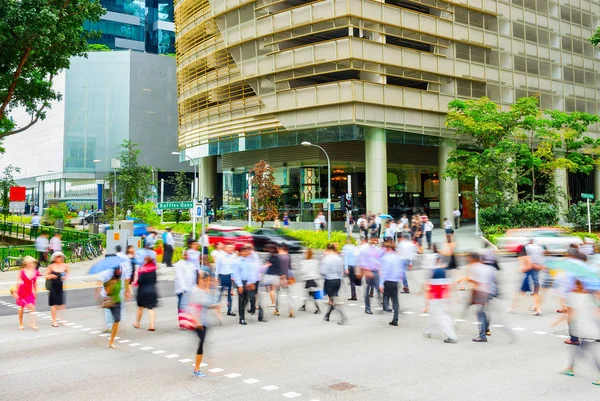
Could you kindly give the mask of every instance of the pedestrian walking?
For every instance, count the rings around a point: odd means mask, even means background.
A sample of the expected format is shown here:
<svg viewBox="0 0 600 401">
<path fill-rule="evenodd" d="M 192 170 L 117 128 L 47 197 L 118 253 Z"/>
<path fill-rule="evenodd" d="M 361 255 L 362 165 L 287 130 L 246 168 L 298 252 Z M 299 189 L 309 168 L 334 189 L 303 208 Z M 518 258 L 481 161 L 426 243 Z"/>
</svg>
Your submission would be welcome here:
<svg viewBox="0 0 600 401">
<path fill-rule="evenodd" d="M 365 278 L 365 289 L 364 293 L 365 309 L 365 314 L 373 314 L 371 308 L 369 292 L 373 289 L 373 290 L 377 291 L 377 295 L 380 302 L 381 302 L 381 293 L 379 287 L 379 272 L 381 265 L 381 260 L 382 253 L 381 249 L 377 246 L 378 240 L 375 236 L 370 239 L 370 245 L 365 248 L 361 248 L 360 257 L 359 261 L 362 273 Z"/>
<path fill-rule="evenodd" d="M 428 248 L 426 249 L 431 250 L 432 242 L 432 233 L 434 226 L 427 216 L 425 216 L 425 219 L 423 223 L 423 229 L 426 239 Z"/>
<path fill-rule="evenodd" d="M 31 219 L 31 237 L 35 237 L 37 238 L 41 222 L 41 219 L 37 212 L 38 211 L 35 211 Z M 33 208 L 37 210 L 37 205 Z"/>
<path fill-rule="evenodd" d="M 366 218 L 365 214 L 361 214 L 361 215 L 357 221 L 357 225 L 359 230 L 361 240 L 368 237 L 368 221 Z"/>
<path fill-rule="evenodd" d="M 111 278 L 103 283 L 103 292 L 104 294 L 102 300 L 104 309 L 111 315 L 111 333 L 108 347 L 112 349 L 117 348 L 114 344 L 115 339 L 122 316 L 122 303 L 124 302 L 123 293 L 124 289 L 122 284 L 127 283 L 122 276 L 122 269 L 120 264 L 116 269 L 107 270 L 111 276 Z"/>
<path fill-rule="evenodd" d="M 279 305 L 280 297 L 282 291 L 285 291 L 289 307 L 289 312 L 288 317 L 293 318 L 295 317 L 295 303 L 292 297 L 292 287 L 295 282 L 295 279 L 292 271 L 291 258 L 289 254 L 287 245 L 281 243 L 277 248 L 277 256 L 279 260 L 280 276 L 280 283 L 275 302 L 275 310 L 273 314 L 277 316 L 280 316 Z"/>
<path fill-rule="evenodd" d="M 328 297 L 329 308 L 323 320 L 330 321 L 330 318 L 333 311 L 337 311 L 340 315 L 342 319 L 337 323 L 340 325 L 344 325 L 348 323 L 348 320 L 342 308 L 342 303 L 336 303 L 336 299 L 339 291 L 344 273 L 344 262 L 341 256 L 339 255 L 335 244 L 329 243 L 327 247 L 325 254 L 320 263 L 320 270 L 324 280 L 324 292 Z"/>
<path fill-rule="evenodd" d="M 235 259 L 232 268 L 232 278 L 238 292 L 238 312 L 240 325 L 247 325 L 245 318 L 245 308 L 246 304 L 250 303 L 250 308 L 249 313 L 254 315 L 256 310 L 256 284 L 259 280 L 259 274 L 255 260 L 251 255 L 251 246 L 245 243 L 240 250 L 239 257 Z"/>
<path fill-rule="evenodd" d="M 477 310 L 477 318 L 479 322 L 479 336 L 473 339 L 474 342 L 487 342 L 487 337 L 489 330 L 490 318 L 487 312 L 487 306 L 490 298 L 493 293 L 493 287 L 495 280 L 495 270 L 492 266 L 481 263 L 479 253 L 472 252 L 467 256 L 468 266 L 468 275 L 460 280 L 469 282 L 472 286 L 472 291 L 471 304 L 476 306 Z"/>
<path fill-rule="evenodd" d="M 164 248 L 163 263 L 168 267 L 173 267 L 172 260 L 175 247 L 175 243 L 171 228 L 167 226 L 165 234 L 163 232 L 163 242 Z"/>
<path fill-rule="evenodd" d="M 29 326 L 35 330 L 39 329 L 36 325 L 35 320 L 35 308 L 37 293 L 37 278 L 39 275 L 36 269 L 37 263 L 36 259 L 30 256 L 24 256 L 22 263 L 23 268 L 18 272 L 17 279 L 17 283 L 14 291 L 14 295 L 16 300 L 16 305 L 18 306 L 19 330 L 23 330 L 24 328 L 23 322 L 24 308 L 28 309 L 30 313 L 30 319 Z"/>
<path fill-rule="evenodd" d="M 177 301 L 178 317 L 181 331 L 186 329 L 182 322 L 183 314 L 187 313 L 187 309 L 191 293 L 193 289 L 197 284 L 198 271 L 192 262 L 189 261 L 187 251 L 185 251 L 182 259 L 175 263 L 175 279 L 174 277 L 175 292 L 177 296 Z"/>
<path fill-rule="evenodd" d="M 136 283 L 134 285 L 138 287 L 136 296 L 137 308 L 135 321 L 132 325 L 139 330 L 144 309 L 148 310 L 149 326 L 148 331 L 155 331 L 155 327 L 156 313 L 155 309 L 158 305 L 158 295 L 156 287 L 157 276 L 156 269 L 156 254 L 149 246 L 141 250 L 137 254 L 139 266 Z"/>
<path fill-rule="evenodd" d="M 410 292 L 407 276 L 408 270 L 411 270 L 413 268 L 413 264 L 416 258 L 417 250 L 416 246 L 410 239 L 410 234 L 406 233 L 401 236 L 397 246 L 397 251 L 403 261 L 403 267 L 404 273 L 402 277 L 403 288 L 402 289 L 402 293 L 409 294 Z"/>
<path fill-rule="evenodd" d="M 232 276 L 234 269 L 234 267 L 237 262 L 238 257 L 234 254 L 235 248 L 233 244 L 227 244 L 224 248 L 224 253 L 217 259 L 215 273 L 219 281 L 219 303 L 221 300 L 222 292 L 227 291 L 227 316 L 237 316 L 232 310 Z"/>
<path fill-rule="evenodd" d="M 125 256 L 129 259 L 131 268 L 131 272 L 129 280 L 130 288 L 133 283 L 136 279 L 137 267 L 136 251 L 134 246 L 130 245 L 127 247 L 127 251 Z"/>
<path fill-rule="evenodd" d="M 216 270 L 216 267 L 219 260 L 220 259 L 226 255 L 225 249 L 225 245 L 221 242 L 217 242 L 215 245 L 214 249 L 210 254 L 211 257 Z"/>
<path fill-rule="evenodd" d="M 49 249 L 51 253 L 58 252 L 62 252 L 62 248 L 61 233 L 57 231 L 56 231 L 51 239 L 50 238 L 49 245 Z"/>
<path fill-rule="evenodd" d="M 38 254 L 38 263 L 36 268 L 39 270 L 39 268 L 42 264 L 47 262 L 47 255 L 49 247 L 48 233 L 43 232 L 36 238 L 34 246 Z"/>
<path fill-rule="evenodd" d="M 381 259 L 381 273 L 379 281 L 379 286 L 380 290 L 383 294 L 383 303 L 385 312 L 391 312 L 389 305 L 390 298 L 392 303 L 393 315 L 392 321 L 389 322 L 389 325 L 398 326 L 399 312 L 398 283 L 402 282 L 402 278 L 405 273 L 404 268 L 404 261 L 400 255 L 396 253 L 395 244 L 391 241 L 384 244 L 385 251 Z"/>
<path fill-rule="evenodd" d="M 156 231 L 153 230 L 149 232 L 149 233 L 145 240 L 144 247 L 150 249 L 154 249 L 155 246 L 157 241 L 157 235 Z"/>
<path fill-rule="evenodd" d="M 429 300 L 429 313 L 428 322 L 424 332 L 424 336 L 429 338 L 437 332 L 441 332 L 444 339 L 444 343 L 457 343 L 457 336 L 454 329 L 452 318 L 448 312 L 448 308 L 447 301 L 449 297 L 451 281 L 447 276 L 447 269 L 443 266 L 439 266 L 432 270 L 431 276 L 426 286 L 427 297 Z"/>
<path fill-rule="evenodd" d="M 277 254 L 277 250 L 274 244 L 267 244 L 266 249 L 270 254 L 266 263 L 265 266 L 267 268 L 266 273 L 264 277 L 264 281 L 266 289 L 269 294 L 271 303 L 270 302 L 269 307 L 276 307 L 275 298 L 280 284 L 281 278 L 280 260 Z"/>
<path fill-rule="evenodd" d="M 358 254 L 358 249 L 353 243 L 353 239 L 350 237 L 348 237 L 345 244 L 342 249 L 342 253 L 344 260 L 345 269 L 345 273 L 349 280 L 351 292 L 351 297 L 347 300 L 355 301 L 357 300 L 356 287 L 361 281 L 357 279 L 356 274 Z"/>
<path fill-rule="evenodd" d="M 284 212 L 283 217 L 283 228 L 285 229 L 289 228 L 290 224 L 290 219 L 287 212 Z"/>
<path fill-rule="evenodd" d="M 68 266 L 65 262 L 65 255 L 61 252 L 54 252 L 51 257 L 51 263 L 47 268 L 45 277 L 46 281 L 46 288 L 49 292 L 49 305 L 51 309 L 52 323 L 52 327 L 58 327 L 57 318 L 58 310 L 63 310 L 66 304 L 63 285 L 65 280 L 68 278 L 69 270 Z"/>
<path fill-rule="evenodd" d="M 118 299 L 119 311 L 115 312 L 105 305 L 104 310 L 106 327 L 104 333 L 113 333 L 113 326 L 116 321 L 115 316 L 119 316 L 119 322 L 124 316 L 124 304 L 120 301 L 132 296 L 130 284 L 132 271 L 131 262 L 128 256 L 122 253 L 122 249 L 120 245 L 116 245 L 115 250 L 116 256 L 120 257 L 122 261 L 119 267 L 118 277 L 121 282 L 118 286 L 121 292 L 117 297 L 106 292 L 107 283 L 115 278 L 115 269 L 104 270 L 98 277 L 99 285 L 96 290 L 96 295 L 103 300 L 112 298 L 111 305 Z M 109 284 L 111 289 L 118 287 L 110 284 Z"/>
<path fill-rule="evenodd" d="M 454 221 L 454 225 L 455 229 L 458 229 L 460 226 L 460 221 L 461 213 L 459 209 L 460 208 L 454 208 L 453 213 Z"/>
<path fill-rule="evenodd" d="M 314 314 L 320 314 L 321 311 L 318 300 L 319 287 L 316 281 L 320 278 L 319 261 L 313 258 L 313 252 L 310 248 L 305 251 L 305 258 L 300 263 L 300 273 L 302 278 L 305 282 L 305 288 L 309 296 L 304 301 L 303 305 L 298 309 L 301 311 L 306 311 L 306 305 L 309 299 L 313 299 L 315 306 L 315 310 Z"/>
<path fill-rule="evenodd" d="M 447 242 L 452 242 L 452 237 L 454 233 L 454 229 L 453 228 L 452 223 L 448 218 L 444 218 L 443 222 L 443 226 L 445 233 Z"/>
<path fill-rule="evenodd" d="M 252 258 L 255 268 L 257 272 L 258 281 L 254 284 L 256 284 L 255 296 L 256 294 L 256 308 L 259 312 L 258 317 L 258 322 L 267 322 L 264 311 L 263 305 L 265 305 L 262 299 L 260 288 L 261 288 L 261 282 L 264 282 L 264 273 L 266 269 L 261 261 L 260 257 L 251 244 L 248 244 L 250 249 L 250 258 Z"/>
<path fill-rule="evenodd" d="M 518 258 L 521 264 L 521 269 L 524 274 L 524 279 L 520 289 L 520 293 L 523 294 L 530 292 L 532 293 L 533 301 L 533 305 L 531 309 L 533 316 L 540 316 L 542 313 L 540 308 L 541 302 L 540 296 L 539 271 L 544 269 L 544 249 L 531 238 L 529 242 L 526 246 L 521 248 L 517 254 Z M 515 313 L 519 296 L 519 292 L 514 296 L 512 306 L 508 313 Z"/>
</svg>

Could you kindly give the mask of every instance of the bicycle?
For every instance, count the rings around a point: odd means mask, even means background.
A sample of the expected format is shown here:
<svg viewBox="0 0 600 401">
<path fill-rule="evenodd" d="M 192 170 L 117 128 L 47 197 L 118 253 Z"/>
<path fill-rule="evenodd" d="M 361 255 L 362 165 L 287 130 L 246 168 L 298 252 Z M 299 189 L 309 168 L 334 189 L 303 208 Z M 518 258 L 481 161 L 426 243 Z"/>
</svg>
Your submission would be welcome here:
<svg viewBox="0 0 600 401">
<path fill-rule="evenodd" d="M 95 250 L 97 256 L 101 256 L 102 255 L 104 251 L 102 243 L 102 240 L 98 238 L 92 240 Z"/>
<path fill-rule="evenodd" d="M 69 246 L 71 253 L 70 259 L 71 263 L 74 263 L 79 260 L 79 261 L 83 261 L 85 257 L 83 247 L 80 243 L 70 243 Z"/>
<path fill-rule="evenodd" d="M 20 248 L 19 253 L 20 255 L 17 257 L 11 256 L 8 254 L 0 263 L 0 271 L 4 272 L 9 270 L 11 266 L 21 266 L 22 264 L 23 254 L 24 250 Z M 9 246 L 8 252 L 10 253 L 10 248 Z M 13 263 L 12 261 L 14 261 L 14 265 Z"/>
<path fill-rule="evenodd" d="M 91 242 L 87 242 L 84 246 L 84 253 L 86 257 L 90 260 L 92 260 L 97 256 L 96 252 L 96 248 L 94 246 Z"/>
</svg>

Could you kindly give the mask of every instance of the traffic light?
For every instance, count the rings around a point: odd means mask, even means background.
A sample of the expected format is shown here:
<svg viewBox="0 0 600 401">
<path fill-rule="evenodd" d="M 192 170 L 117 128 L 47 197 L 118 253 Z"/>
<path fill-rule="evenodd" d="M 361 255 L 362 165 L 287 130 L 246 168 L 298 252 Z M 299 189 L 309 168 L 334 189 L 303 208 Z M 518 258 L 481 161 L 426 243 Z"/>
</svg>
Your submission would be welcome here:
<svg viewBox="0 0 600 401">
<path fill-rule="evenodd" d="M 345 206 L 346 210 L 351 211 L 353 207 L 352 199 L 351 194 L 346 194 L 345 197 Z"/>
<path fill-rule="evenodd" d="M 213 209 L 213 199 L 211 198 L 206 198 L 205 201 L 206 201 L 205 204 L 206 205 L 205 208 L 207 213 L 211 210 Z"/>
<path fill-rule="evenodd" d="M 346 194 L 342 194 L 341 196 L 340 194 L 340 201 L 339 199 L 340 206 L 340 210 L 345 210 L 346 198 Z"/>
</svg>

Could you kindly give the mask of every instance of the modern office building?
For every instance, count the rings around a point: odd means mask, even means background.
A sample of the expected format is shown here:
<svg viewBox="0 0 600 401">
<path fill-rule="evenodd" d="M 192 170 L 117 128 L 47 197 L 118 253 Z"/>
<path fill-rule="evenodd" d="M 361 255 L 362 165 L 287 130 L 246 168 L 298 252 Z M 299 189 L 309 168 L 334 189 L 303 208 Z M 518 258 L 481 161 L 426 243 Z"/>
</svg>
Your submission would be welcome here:
<svg viewBox="0 0 600 401">
<path fill-rule="evenodd" d="M 597 1 L 511 0 L 328 0 L 306 1 L 284 0 L 175 0 L 175 8 L 179 113 L 179 147 L 190 156 L 202 160 L 206 188 L 223 188 L 223 205 L 232 209 L 245 203 L 246 172 L 262 158 L 277 168 L 277 179 L 284 192 L 282 208 L 288 209 L 305 221 L 313 219 L 313 198 L 326 198 L 327 184 L 326 158 L 319 148 L 300 146 L 304 140 L 322 146 L 332 159 L 332 202 L 346 191 L 348 174 L 352 177 L 352 195 L 362 210 L 398 214 L 411 208 L 425 208 L 433 218 L 449 217 L 460 202 L 467 217 L 470 206 L 460 199 L 461 183 L 440 178 L 450 151 L 465 144 L 443 125 L 449 101 L 487 96 L 505 109 L 522 96 L 539 95 L 542 108 L 597 113 L 600 96 L 600 52 L 587 41 L 599 23 L 600 5 Z M 590 126 L 591 135 L 598 136 L 600 127 Z M 216 174 L 217 163 L 222 170 L 222 177 Z"/>
<path fill-rule="evenodd" d="M 177 93 L 175 74 L 176 64 L 174 58 L 133 51 L 91 52 L 87 58 L 75 58 L 71 60 L 71 67 L 57 76 L 53 86 L 64 96 L 61 101 L 52 103 L 46 118 L 20 134 L 5 139 L 2 146 L 7 150 L 0 157 L 0 172 L 7 165 L 18 166 L 22 171 L 16 175 L 18 185 L 28 187 L 28 201 L 43 208 L 52 200 L 66 201 L 75 207 L 101 207 L 103 199 L 112 199 L 112 192 L 103 186 L 106 176 L 113 173 L 111 162 L 121 150 L 120 145 L 125 139 L 139 144 L 140 163 L 156 168 L 156 177 L 178 171 L 191 169 L 170 153 L 177 150 Z M 21 118 L 28 122 L 26 113 L 14 113 L 18 126 Z"/>
<path fill-rule="evenodd" d="M 173 0 L 101 0 L 101 4 L 108 11 L 101 18 L 99 22 L 93 23 L 86 21 L 84 25 L 84 29 L 102 31 L 101 37 L 90 41 L 93 43 L 104 44 L 113 49 L 127 49 L 159 54 L 171 54 L 175 53 L 174 41 Z"/>
</svg>

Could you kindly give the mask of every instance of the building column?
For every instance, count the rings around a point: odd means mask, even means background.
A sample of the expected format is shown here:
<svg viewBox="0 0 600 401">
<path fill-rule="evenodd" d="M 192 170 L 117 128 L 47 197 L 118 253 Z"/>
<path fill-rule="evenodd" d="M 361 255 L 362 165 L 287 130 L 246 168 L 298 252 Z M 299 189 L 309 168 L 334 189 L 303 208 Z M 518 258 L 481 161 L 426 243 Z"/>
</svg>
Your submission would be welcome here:
<svg viewBox="0 0 600 401">
<path fill-rule="evenodd" d="M 443 219 L 446 218 L 453 222 L 453 212 L 455 208 L 459 208 L 458 189 L 458 180 L 454 179 L 444 179 L 443 175 L 446 168 L 448 158 L 449 158 L 452 151 L 456 150 L 456 142 L 453 140 L 443 139 L 438 148 L 438 165 L 439 187 L 440 213 L 440 226 L 443 226 Z"/>
<path fill-rule="evenodd" d="M 596 167 L 594 170 L 594 187 L 595 201 L 597 201 L 600 197 L 600 168 Z"/>
<path fill-rule="evenodd" d="M 387 164 L 387 154 L 386 133 L 385 129 L 371 127 L 367 127 L 365 134 L 365 156 L 366 198 L 367 212 L 380 213 L 388 214 Z"/>
<path fill-rule="evenodd" d="M 559 224 L 564 225 L 565 223 L 564 214 L 567 212 L 569 203 L 568 200 L 568 174 L 565 168 L 556 168 L 555 173 L 554 182 L 556 189 L 563 193 L 562 196 L 559 194 L 557 199 L 559 214 Z"/>
<path fill-rule="evenodd" d="M 217 156 L 208 156 L 200 158 L 198 163 L 199 167 L 199 185 L 198 189 L 199 191 L 199 195 L 208 198 L 214 198 L 216 192 L 217 182 Z"/>
</svg>

